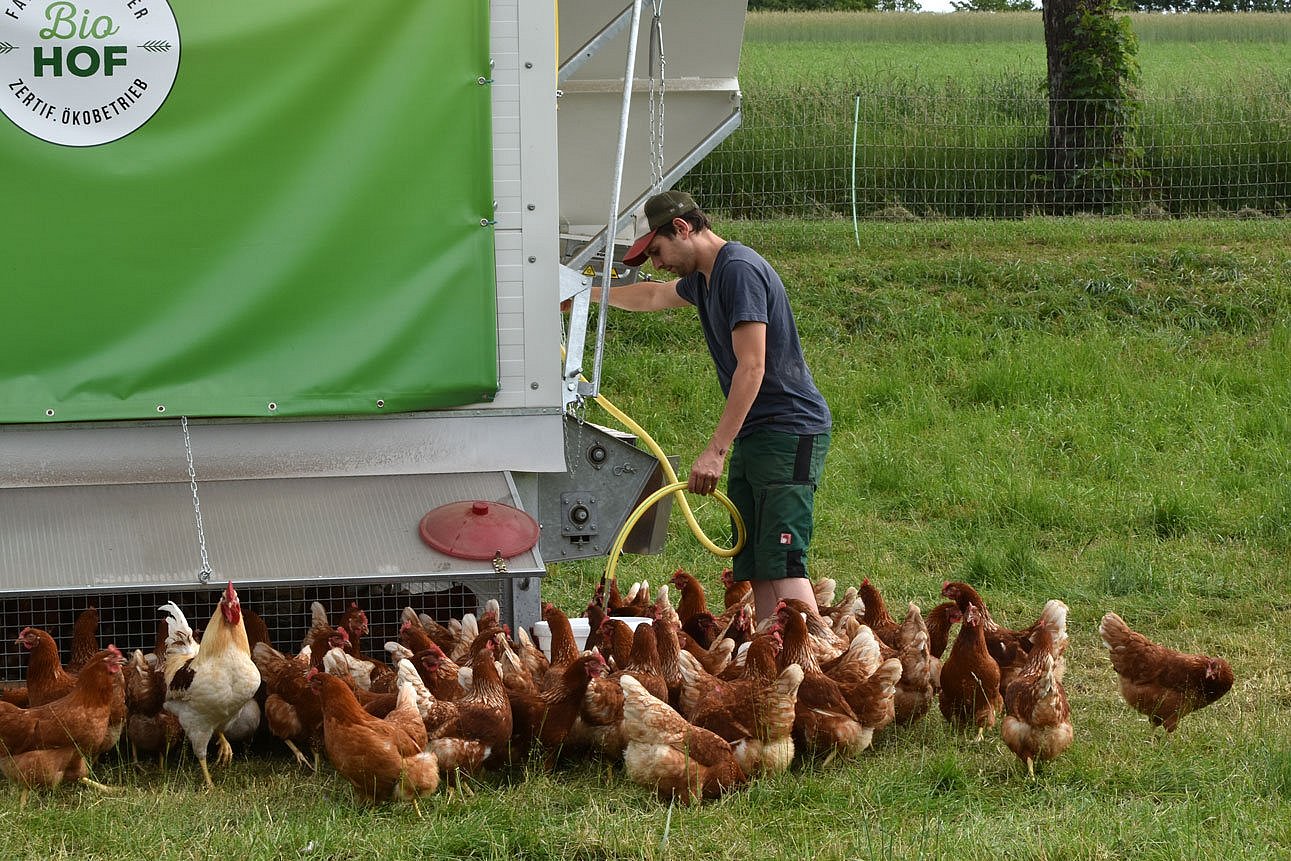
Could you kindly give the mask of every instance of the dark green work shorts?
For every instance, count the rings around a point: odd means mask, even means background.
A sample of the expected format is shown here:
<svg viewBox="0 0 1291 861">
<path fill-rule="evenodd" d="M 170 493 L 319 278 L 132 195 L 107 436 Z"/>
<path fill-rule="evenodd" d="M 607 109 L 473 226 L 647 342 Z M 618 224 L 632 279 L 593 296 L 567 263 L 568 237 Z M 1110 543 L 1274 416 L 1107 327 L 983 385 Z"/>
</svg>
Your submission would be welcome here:
<svg viewBox="0 0 1291 861">
<path fill-rule="evenodd" d="M 733 446 L 729 467 L 726 492 L 745 522 L 747 537 L 744 549 L 732 560 L 733 576 L 736 581 L 783 579 L 789 577 L 807 577 L 807 551 L 812 537 L 814 494 L 822 472 L 830 441 L 830 434 L 800 435 L 764 430 L 737 439 Z"/>
</svg>

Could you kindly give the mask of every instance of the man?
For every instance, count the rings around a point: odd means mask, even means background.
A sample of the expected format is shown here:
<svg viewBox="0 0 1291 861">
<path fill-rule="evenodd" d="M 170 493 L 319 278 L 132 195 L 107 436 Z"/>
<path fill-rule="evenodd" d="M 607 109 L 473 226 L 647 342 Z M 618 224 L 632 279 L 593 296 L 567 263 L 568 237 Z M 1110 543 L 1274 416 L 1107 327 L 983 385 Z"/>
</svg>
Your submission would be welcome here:
<svg viewBox="0 0 1291 861">
<path fill-rule="evenodd" d="M 650 281 L 610 288 L 610 304 L 631 311 L 650 311 L 695 305 L 726 403 L 710 441 L 689 470 L 688 490 L 705 496 L 714 492 L 730 458 L 727 494 L 747 525 L 746 547 L 732 560 L 735 580 L 751 581 L 758 619 L 771 617 L 780 598 L 796 598 L 816 607 L 806 564 L 813 526 L 813 499 L 830 441 L 831 414 L 807 367 L 783 282 L 768 262 L 753 250 L 715 235 L 708 218 L 686 192 L 668 191 L 651 197 L 644 205 L 649 231 L 635 241 L 623 261 L 637 267 L 648 258 L 655 268 L 678 276 L 669 282 Z"/>
</svg>

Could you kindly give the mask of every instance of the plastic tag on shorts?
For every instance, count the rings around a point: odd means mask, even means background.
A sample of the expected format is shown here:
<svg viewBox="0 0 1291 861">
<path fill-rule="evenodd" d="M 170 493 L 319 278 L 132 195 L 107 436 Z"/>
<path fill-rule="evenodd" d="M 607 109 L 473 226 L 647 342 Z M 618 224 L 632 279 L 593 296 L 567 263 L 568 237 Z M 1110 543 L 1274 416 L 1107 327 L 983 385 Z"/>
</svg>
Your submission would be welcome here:
<svg viewBox="0 0 1291 861">
<path fill-rule="evenodd" d="M 783 545 L 788 545 L 792 544 L 793 537 L 791 533 L 781 533 L 780 536 L 779 543 Z"/>
</svg>

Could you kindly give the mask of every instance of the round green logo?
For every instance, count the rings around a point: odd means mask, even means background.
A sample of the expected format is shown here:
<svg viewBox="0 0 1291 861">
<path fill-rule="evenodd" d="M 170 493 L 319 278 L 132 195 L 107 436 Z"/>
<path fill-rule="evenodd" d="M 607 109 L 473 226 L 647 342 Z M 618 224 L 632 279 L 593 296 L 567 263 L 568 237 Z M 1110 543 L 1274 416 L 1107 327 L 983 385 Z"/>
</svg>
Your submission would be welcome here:
<svg viewBox="0 0 1291 861">
<path fill-rule="evenodd" d="M 19 128 L 45 141 L 68 146 L 95 146 L 120 139 L 140 128 L 161 108 L 176 78 L 181 53 L 178 26 L 168 0 L 92 0 L 92 5 L 62 0 L 0 0 L 0 74 L 4 83 L 0 95 L 0 111 Z"/>
</svg>

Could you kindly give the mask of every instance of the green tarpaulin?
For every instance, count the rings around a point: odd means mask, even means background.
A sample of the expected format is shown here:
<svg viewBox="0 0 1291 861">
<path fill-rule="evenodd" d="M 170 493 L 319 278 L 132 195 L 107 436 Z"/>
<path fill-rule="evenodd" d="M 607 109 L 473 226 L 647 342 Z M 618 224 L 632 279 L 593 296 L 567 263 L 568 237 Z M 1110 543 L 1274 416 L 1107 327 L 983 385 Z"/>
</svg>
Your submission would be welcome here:
<svg viewBox="0 0 1291 861">
<path fill-rule="evenodd" d="M 0 95 L 7 117 L 0 122 L 0 423 L 155 418 L 160 414 L 201 416 L 352 415 L 434 408 L 492 399 L 497 381 L 487 0 L 293 0 L 289 3 L 231 0 L 99 0 L 90 12 L 65 2 L 0 0 Z M 137 121 L 164 89 L 164 57 L 179 60 L 168 95 L 138 129 L 105 143 L 52 142 L 39 136 L 44 122 L 55 138 Z M 171 10 L 179 39 L 136 25 L 161 23 Z M 97 80 L 101 94 L 78 106 L 76 88 Z"/>
</svg>

